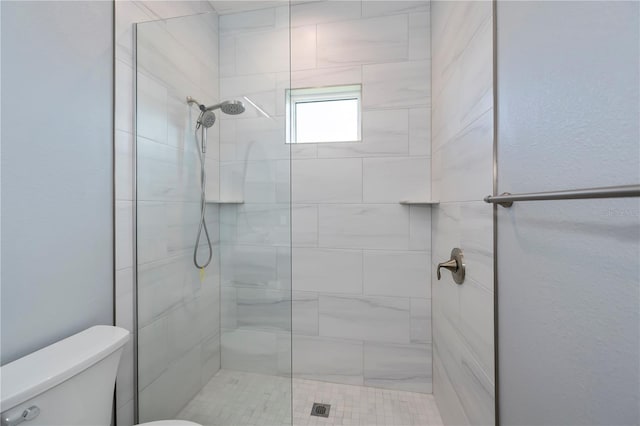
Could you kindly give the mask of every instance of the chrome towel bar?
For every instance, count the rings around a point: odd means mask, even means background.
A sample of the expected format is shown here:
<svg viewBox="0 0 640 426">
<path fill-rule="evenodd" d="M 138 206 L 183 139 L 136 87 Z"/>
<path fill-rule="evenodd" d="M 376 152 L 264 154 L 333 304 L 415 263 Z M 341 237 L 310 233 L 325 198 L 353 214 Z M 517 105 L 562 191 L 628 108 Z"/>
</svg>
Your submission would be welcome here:
<svg viewBox="0 0 640 426">
<path fill-rule="evenodd" d="M 640 185 L 625 185 L 621 186 L 614 186 L 594 188 L 589 188 L 559 191 L 553 191 L 532 193 L 512 194 L 506 192 L 498 196 L 488 196 L 483 199 L 487 203 L 498 204 L 506 208 L 512 206 L 513 202 L 526 201 L 561 200 L 584 199 L 611 198 L 636 197 L 640 197 Z"/>
</svg>

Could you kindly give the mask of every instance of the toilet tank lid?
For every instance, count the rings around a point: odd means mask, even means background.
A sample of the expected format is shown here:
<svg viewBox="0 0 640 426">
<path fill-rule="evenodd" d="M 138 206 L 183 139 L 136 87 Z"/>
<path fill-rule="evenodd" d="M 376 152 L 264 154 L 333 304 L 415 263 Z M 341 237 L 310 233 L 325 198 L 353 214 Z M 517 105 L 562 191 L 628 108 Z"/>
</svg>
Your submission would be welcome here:
<svg viewBox="0 0 640 426">
<path fill-rule="evenodd" d="M 10 409 L 23 402 L 36 396 L 65 381 L 103 359 L 126 344 L 129 338 L 129 331 L 118 327 L 101 325 L 92 327 L 10 363 L 0 367 L 0 412 Z"/>
</svg>

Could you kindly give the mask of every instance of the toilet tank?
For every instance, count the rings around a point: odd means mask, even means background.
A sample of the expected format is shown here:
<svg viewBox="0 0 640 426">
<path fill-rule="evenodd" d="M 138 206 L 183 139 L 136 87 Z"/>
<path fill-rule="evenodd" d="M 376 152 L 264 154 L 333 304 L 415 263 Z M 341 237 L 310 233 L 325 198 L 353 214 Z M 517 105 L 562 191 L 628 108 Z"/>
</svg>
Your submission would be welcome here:
<svg viewBox="0 0 640 426">
<path fill-rule="evenodd" d="M 113 396 L 117 368 L 124 346 L 129 338 L 129 332 L 121 328 L 110 326 L 95 326 L 1 367 L 0 368 L 0 409 L 3 426 L 7 424 L 5 419 L 15 419 L 29 409 L 30 416 L 39 413 L 32 419 L 21 424 L 24 426 L 107 426 L 111 424 Z"/>
</svg>

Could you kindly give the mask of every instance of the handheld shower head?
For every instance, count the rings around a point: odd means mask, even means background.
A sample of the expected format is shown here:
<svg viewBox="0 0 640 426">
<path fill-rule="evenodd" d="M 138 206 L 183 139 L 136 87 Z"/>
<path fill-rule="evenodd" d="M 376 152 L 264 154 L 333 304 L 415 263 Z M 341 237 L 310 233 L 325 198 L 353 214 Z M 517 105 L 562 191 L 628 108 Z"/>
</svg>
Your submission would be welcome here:
<svg viewBox="0 0 640 426">
<path fill-rule="evenodd" d="M 201 114 L 198 120 L 198 121 L 203 127 L 208 128 L 212 127 L 215 123 L 216 119 L 215 113 L 212 112 L 205 109 Z"/>
</svg>

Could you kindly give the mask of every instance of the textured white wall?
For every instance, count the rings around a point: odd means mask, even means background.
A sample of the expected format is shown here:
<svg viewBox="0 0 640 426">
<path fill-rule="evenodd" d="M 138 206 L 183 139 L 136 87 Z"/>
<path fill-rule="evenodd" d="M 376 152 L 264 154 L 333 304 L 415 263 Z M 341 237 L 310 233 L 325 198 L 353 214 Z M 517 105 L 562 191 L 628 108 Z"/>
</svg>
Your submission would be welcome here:
<svg viewBox="0 0 640 426">
<path fill-rule="evenodd" d="M 500 403 L 503 424 L 547 425 L 552 424 L 639 424 L 640 387 L 640 203 L 637 199 L 620 199 L 517 203 L 510 209 L 499 208 L 498 236 Z M 640 23 L 638 2 L 499 2 L 497 11 L 498 107 L 498 192 L 526 192 L 640 183 Z"/>
<path fill-rule="evenodd" d="M 492 191 L 493 106 L 493 24 L 492 1 L 441 2 L 432 2 L 432 109 L 433 191 L 440 204 L 432 209 L 432 255 L 434 370 L 434 395 L 445 425 L 485 425 L 494 424 L 495 376 L 494 370 L 493 267 L 492 208 L 481 200 Z M 442 281 L 436 281 L 435 264 L 449 259 L 450 250 L 457 246 L 464 251 L 467 268 L 466 281 L 461 285 L 455 284 L 449 272 L 444 271 Z"/>
<path fill-rule="evenodd" d="M 112 18 L 112 4 L 105 2 L 2 2 L 2 275 L 1 330 L 2 364 L 6 363 L 93 325 L 113 323 L 112 116 Z"/>
</svg>

